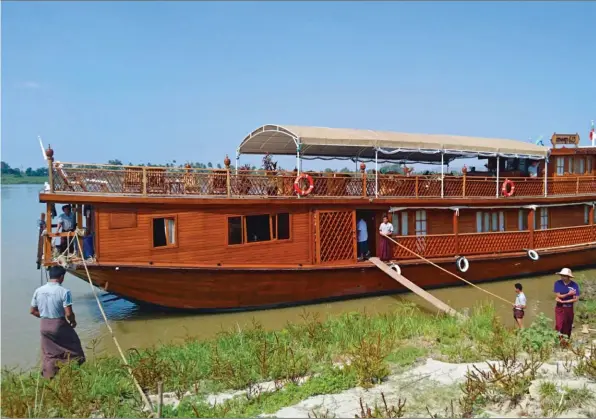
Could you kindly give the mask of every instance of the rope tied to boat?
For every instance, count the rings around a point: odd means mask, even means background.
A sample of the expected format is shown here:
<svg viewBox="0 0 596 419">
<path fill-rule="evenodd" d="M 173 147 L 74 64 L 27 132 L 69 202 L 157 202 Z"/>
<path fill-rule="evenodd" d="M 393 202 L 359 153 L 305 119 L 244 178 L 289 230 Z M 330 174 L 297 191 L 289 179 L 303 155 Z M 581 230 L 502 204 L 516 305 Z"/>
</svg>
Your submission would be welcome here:
<svg viewBox="0 0 596 419">
<path fill-rule="evenodd" d="M 126 368 L 130 374 L 135 385 L 145 405 L 145 408 L 153 412 L 154 412 L 153 405 L 143 390 L 133 373 L 130 365 L 109 323 L 101 302 L 93 285 L 86 261 L 82 256 L 81 260 L 91 289 L 106 326 L 110 334 Z M 74 235 L 80 253 L 82 254 L 82 246 L 78 233 Z M 154 418 L 154 413 L 152 415 Z"/>
<path fill-rule="evenodd" d="M 478 286 L 456 274 L 427 259 L 426 258 L 411 250 L 407 247 L 398 242 L 389 236 L 384 236 L 389 240 L 402 248 L 415 256 L 428 263 L 464 282 L 473 287 L 494 297 L 510 305 L 514 306 L 514 304 L 504 298 L 497 295 L 483 288 Z"/>
</svg>

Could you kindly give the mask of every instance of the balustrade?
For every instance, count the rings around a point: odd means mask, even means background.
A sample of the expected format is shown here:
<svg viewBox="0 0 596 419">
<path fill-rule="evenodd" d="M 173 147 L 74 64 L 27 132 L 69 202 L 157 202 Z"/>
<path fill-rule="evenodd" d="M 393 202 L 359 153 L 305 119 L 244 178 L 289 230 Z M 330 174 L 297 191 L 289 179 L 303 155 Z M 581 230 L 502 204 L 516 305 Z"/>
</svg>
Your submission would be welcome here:
<svg viewBox="0 0 596 419">
<path fill-rule="evenodd" d="M 244 197 L 248 196 L 295 197 L 294 184 L 297 172 L 287 171 L 236 170 L 227 166 L 223 169 L 198 169 L 187 166 L 182 168 L 65 164 L 55 163 L 51 174 L 53 186 L 55 192 L 113 194 L 216 196 Z M 501 186 L 494 177 L 466 176 L 445 176 L 441 182 L 441 175 L 414 175 L 380 174 L 376 177 L 370 173 L 328 173 L 306 172 L 313 178 L 314 188 L 309 197 L 368 197 L 409 198 L 493 198 L 508 199 L 501 194 Z M 579 176 L 575 177 L 556 177 L 547 179 L 547 195 L 552 196 L 596 194 L 596 176 Z M 515 184 L 514 197 L 544 197 L 544 178 L 520 178 L 510 178 Z"/>
<path fill-rule="evenodd" d="M 511 231 L 509 232 L 472 233 L 457 234 L 457 249 L 456 245 L 456 235 L 397 236 L 393 238 L 405 247 L 422 256 L 429 258 L 463 256 L 485 254 L 495 254 L 520 252 L 530 249 L 530 231 Z M 596 225 L 559 228 L 544 230 L 535 230 L 534 235 L 534 248 L 539 249 L 545 249 L 571 245 L 592 244 L 596 242 Z M 399 246 L 393 244 L 393 255 L 395 259 L 416 259 L 411 253 Z"/>
</svg>

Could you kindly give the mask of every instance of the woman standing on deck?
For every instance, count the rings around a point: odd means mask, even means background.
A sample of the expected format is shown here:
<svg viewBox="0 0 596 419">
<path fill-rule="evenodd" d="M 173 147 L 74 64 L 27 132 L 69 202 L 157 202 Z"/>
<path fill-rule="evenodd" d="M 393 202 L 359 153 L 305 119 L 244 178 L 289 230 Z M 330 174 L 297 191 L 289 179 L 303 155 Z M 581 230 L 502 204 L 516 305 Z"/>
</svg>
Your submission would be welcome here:
<svg viewBox="0 0 596 419">
<path fill-rule="evenodd" d="M 394 231 L 393 226 L 389 221 L 387 215 L 383 215 L 383 221 L 379 227 L 379 231 L 381 236 L 379 250 L 379 255 L 380 260 L 384 261 L 388 261 L 392 259 L 392 249 L 390 240 L 386 237 L 391 235 Z"/>
</svg>

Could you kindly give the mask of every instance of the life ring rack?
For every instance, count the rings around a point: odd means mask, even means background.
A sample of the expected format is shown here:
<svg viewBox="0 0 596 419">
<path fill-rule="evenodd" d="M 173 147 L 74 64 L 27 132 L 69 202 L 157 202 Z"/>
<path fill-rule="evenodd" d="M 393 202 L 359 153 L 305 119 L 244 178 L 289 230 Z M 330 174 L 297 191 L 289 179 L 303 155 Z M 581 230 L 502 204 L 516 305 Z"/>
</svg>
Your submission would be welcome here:
<svg viewBox="0 0 596 419">
<path fill-rule="evenodd" d="M 312 177 L 306 173 L 301 173 L 301 174 L 297 176 L 294 182 L 294 191 L 300 196 L 304 196 L 308 195 L 313 191 L 314 187 L 314 182 Z M 301 188 L 300 181 L 304 179 L 304 180 L 307 180 L 309 186 L 305 189 Z"/>
<path fill-rule="evenodd" d="M 468 259 L 464 256 L 460 256 L 462 257 L 457 257 L 456 262 L 456 266 L 459 271 L 463 273 L 467 272 L 469 268 L 470 265 Z"/>
<path fill-rule="evenodd" d="M 539 260 L 539 254 L 535 251 L 535 250 L 531 249 L 527 250 L 527 252 L 528 257 L 532 260 L 535 261 Z"/>
<path fill-rule="evenodd" d="M 515 186 L 514 182 L 509 179 L 505 179 L 505 180 L 502 185 L 501 191 L 504 196 L 509 197 L 513 195 L 515 191 Z M 509 185 L 509 190 L 508 188 Z"/>
</svg>

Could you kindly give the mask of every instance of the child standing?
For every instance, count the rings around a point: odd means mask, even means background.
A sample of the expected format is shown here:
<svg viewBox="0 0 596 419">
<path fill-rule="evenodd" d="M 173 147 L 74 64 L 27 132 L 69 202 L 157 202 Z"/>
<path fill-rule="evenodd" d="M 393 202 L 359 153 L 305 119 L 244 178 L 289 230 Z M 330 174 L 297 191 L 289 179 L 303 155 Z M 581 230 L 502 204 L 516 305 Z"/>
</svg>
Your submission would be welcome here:
<svg viewBox="0 0 596 419">
<path fill-rule="evenodd" d="M 519 283 L 515 283 L 515 291 L 517 295 L 515 300 L 515 304 L 513 309 L 513 313 L 516 324 L 518 328 L 523 329 L 523 320 L 525 312 L 524 311 L 526 307 L 527 302 L 525 294 L 523 292 L 523 286 Z"/>
</svg>

